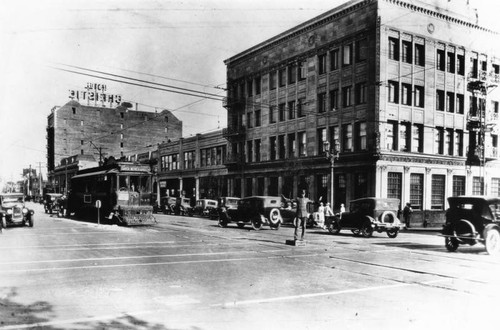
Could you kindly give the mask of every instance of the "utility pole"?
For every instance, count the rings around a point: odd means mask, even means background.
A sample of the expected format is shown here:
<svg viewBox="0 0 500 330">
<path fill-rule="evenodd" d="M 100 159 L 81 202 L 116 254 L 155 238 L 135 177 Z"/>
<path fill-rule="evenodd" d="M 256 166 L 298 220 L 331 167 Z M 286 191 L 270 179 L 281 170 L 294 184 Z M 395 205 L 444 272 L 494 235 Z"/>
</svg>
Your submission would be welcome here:
<svg viewBox="0 0 500 330">
<path fill-rule="evenodd" d="M 99 153 L 99 166 L 102 166 L 103 164 L 103 156 L 102 147 L 98 147 L 91 141 L 89 141 L 90 145 L 92 145 Z"/>
</svg>

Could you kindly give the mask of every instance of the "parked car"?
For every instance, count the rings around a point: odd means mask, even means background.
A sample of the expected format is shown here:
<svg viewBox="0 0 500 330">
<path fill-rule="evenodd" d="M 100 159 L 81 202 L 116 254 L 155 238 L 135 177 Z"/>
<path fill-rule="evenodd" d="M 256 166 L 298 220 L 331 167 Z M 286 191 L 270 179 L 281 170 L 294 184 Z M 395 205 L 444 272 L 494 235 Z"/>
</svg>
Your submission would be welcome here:
<svg viewBox="0 0 500 330">
<path fill-rule="evenodd" d="M 192 209 L 190 198 L 182 197 L 177 197 L 176 199 L 176 203 L 173 207 L 174 214 L 177 215 L 187 215 L 192 216 L 193 214 L 193 207 Z"/>
<path fill-rule="evenodd" d="M 261 229 L 263 225 L 268 225 L 273 229 L 279 229 L 282 223 L 287 222 L 291 222 L 295 216 L 295 211 L 291 208 L 283 208 L 282 199 L 281 197 L 271 196 L 254 196 L 242 198 L 238 202 L 238 206 L 236 211 L 230 219 L 226 217 L 219 219 L 219 226 L 226 228 L 229 222 L 236 222 L 239 228 L 243 228 L 246 224 L 250 224 L 253 229 L 257 230 Z"/>
<path fill-rule="evenodd" d="M 176 197 L 164 196 L 160 198 L 160 204 L 159 206 L 155 204 L 153 207 L 153 211 L 156 213 L 161 212 L 164 214 L 174 214 L 174 206 L 176 205 L 177 199 Z"/>
<path fill-rule="evenodd" d="M 218 203 L 216 200 L 208 199 L 201 199 L 197 200 L 195 205 L 193 209 L 193 214 L 195 215 L 208 217 L 210 214 L 211 210 L 215 209 L 218 207 Z"/>
<path fill-rule="evenodd" d="M 376 231 L 380 233 L 385 231 L 390 238 L 395 238 L 404 226 L 398 218 L 397 215 L 400 203 L 399 199 L 379 198 L 370 197 L 368 198 L 363 198 L 351 201 L 349 211 L 330 217 L 325 218 L 325 224 L 331 234 L 338 234 L 343 229 L 350 229 L 356 235 L 360 235 L 367 238 L 372 236 L 373 232 Z"/>
<path fill-rule="evenodd" d="M 237 210 L 238 202 L 241 198 L 233 197 L 221 197 L 219 199 L 217 208 L 211 209 L 208 217 L 212 220 L 218 220 L 221 218 L 225 218 L 230 219 L 225 222 L 230 222 L 232 218 Z"/>
<path fill-rule="evenodd" d="M 24 195 L 21 193 L 7 193 L 5 194 L 0 194 L 0 209 L 1 227 L 4 228 L 11 225 L 28 225 L 33 228 L 34 222 L 34 210 L 26 208 L 24 201 Z"/>
<path fill-rule="evenodd" d="M 448 251 L 456 251 L 460 244 L 476 245 L 479 241 L 484 244 L 487 252 L 492 255 L 500 254 L 500 197 L 470 196 L 448 197 L 449 207 L 446 212 L 446 219 L 442 234 L 445 238 L 445 245 Z"/>
<path fill-rule="evenodd" d="M 56 197 L 55 200 L 52 205 L 51 213 L 54 212 L 56 213 L 58 217 L 62 217 L 67 215 L 68 209 L 68 200 L 66 195 L 61 195 L 60 197 Z"/>
<path fill-rule="evenodd" d="M 57 199 L 61 198 L 63 195 L 59 193 L 48 193 L 44 195 L 44 207 L 45 213 L 52 214 L 54 210 L 54 203 L 55 203 Z"/>
</svg>

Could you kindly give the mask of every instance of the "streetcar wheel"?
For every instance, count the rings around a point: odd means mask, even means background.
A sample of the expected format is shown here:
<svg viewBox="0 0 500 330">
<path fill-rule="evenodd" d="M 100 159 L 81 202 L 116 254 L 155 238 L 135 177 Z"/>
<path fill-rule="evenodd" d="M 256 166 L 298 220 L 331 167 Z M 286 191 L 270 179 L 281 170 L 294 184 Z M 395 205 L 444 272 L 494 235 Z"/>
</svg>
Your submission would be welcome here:
<svg viewBox="0 0 500 330">
<path fill-rule="evenodd" d="M 493 255 L 498 255 L 500 252 L 500 232 L 496 229 L 491 229 L 487 230 L 485 236 L 485 244 L 488 254 Z"/>
<path fill-rule="evenodd" d="M 367 238 L 371 237 L 373 233 L 373 229 L 371 225 L 371 222 L 367 220 L 367 221 L 364 222 L 360 231 L 361 235 L 366 238 Z"/>
<path fill-rule="evenodd" d="M 446 237 L 445 240 L 445 245 L 446 249 L 450 252 L 452 252 L 456 251 L 459 245 L 459 244 L 458 240 L 454 237 Z"/>
<path fill-rule="evenodd" d="M 386 232 L 388 237 L 391 238 L 396 238 L 398 234 L 398 230 L 390 230 Z"/>
</svg>

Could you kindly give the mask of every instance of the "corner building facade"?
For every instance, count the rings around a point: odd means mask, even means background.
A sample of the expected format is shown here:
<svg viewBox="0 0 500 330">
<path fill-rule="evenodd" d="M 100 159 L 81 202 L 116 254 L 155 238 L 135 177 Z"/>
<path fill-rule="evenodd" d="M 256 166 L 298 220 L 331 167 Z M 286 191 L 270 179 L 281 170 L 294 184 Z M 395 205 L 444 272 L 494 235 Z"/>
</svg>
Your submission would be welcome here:
<svg viewBox="0 0 500 330">
<path fill-rule="evenodd" d="M 475 13 L 465 1 L 433 1 L 431 5 L 422 1 L 376 0 L 353 0 L 255 46 L 226 60 L 228 95 L 224 105 L 227 109 L 228 126 L 224 133 L 228 141 L 228 175 L 233 195 L 245 196 L 259 194 L 295 197 L 299 189 L 305 188 L 313 199 L 331 200 L 333 175 L 334 209 L 354 199 L 369 196 L 399 198 L 403 204 L 410 201 L 415 211 L 414 222 L 440 223 L 447 205 L 446 198 L 453 195 L 474 194 L 500 195 L 500 166 L 498 150 L 499 108 L 499 92 L 495 88 L 499 81 L 500 67 L 498 34 L 477 25 Z M 333 150 L 333 170 L 324 150 L 325 141 Z"/>
</svg>

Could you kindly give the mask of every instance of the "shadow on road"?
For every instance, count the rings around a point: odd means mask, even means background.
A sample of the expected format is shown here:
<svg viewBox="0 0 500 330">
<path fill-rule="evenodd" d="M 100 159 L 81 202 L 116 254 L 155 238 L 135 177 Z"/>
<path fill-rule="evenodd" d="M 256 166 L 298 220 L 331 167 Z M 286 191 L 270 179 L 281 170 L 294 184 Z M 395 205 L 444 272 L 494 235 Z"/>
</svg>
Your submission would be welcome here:
<svg viewBox="0 0 500 330">
<path fill-rule="evenodd" d="M 14 301 L 18 295 L 16 288 L 0 288 L 0 329 L 8 328 L 13 329 L 17 326 L 30 329 L 58 330 L 85 329 L 111 329 L 130 330 L 135 329 L 162 330 L 177 330 L 172 328 L 168 328 L 161 324 L 156 324 L 150 323 L 130 315 L 125 315 L 112 319 L 104 321 L 94 321 L 74 323 L 75 324 L 61 322 L 61 320 L 56 320 L 56 316 L 53 307 L 49 302 L 43 301 L 38 301 L 30 304 L 24 305 Z M 183 330 L 199 330 L 198 327 L 183 328 Z M 62 323 L 61 327 L 55 326 Z M 5 294 L 4 290 L 8 290 Z M 80 318 L 76 315 L 75 318 Z"/>
</svg>

